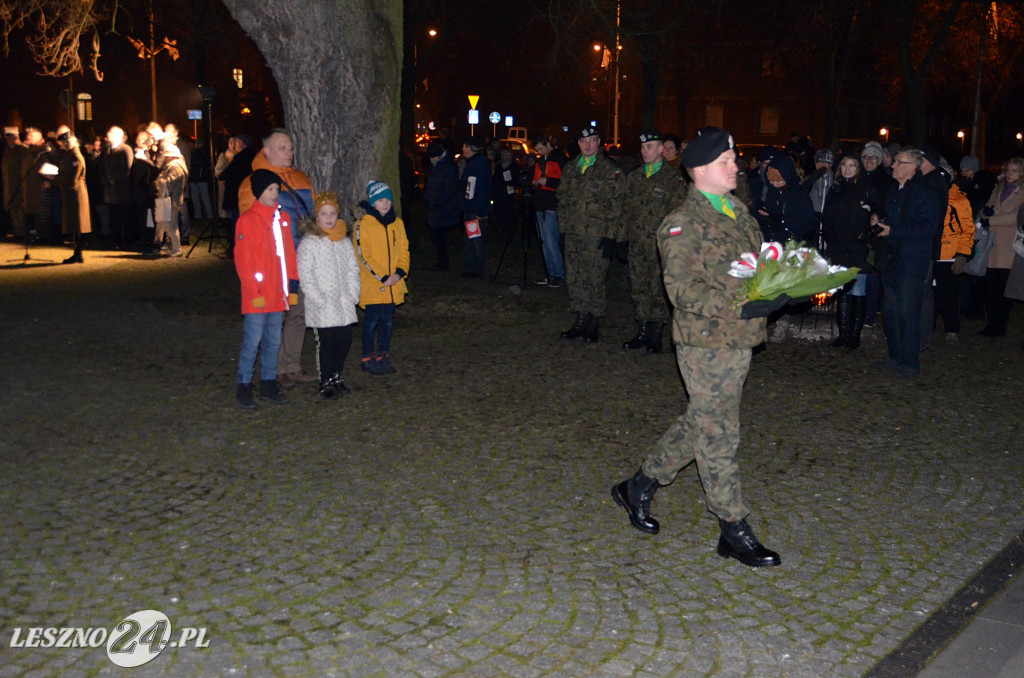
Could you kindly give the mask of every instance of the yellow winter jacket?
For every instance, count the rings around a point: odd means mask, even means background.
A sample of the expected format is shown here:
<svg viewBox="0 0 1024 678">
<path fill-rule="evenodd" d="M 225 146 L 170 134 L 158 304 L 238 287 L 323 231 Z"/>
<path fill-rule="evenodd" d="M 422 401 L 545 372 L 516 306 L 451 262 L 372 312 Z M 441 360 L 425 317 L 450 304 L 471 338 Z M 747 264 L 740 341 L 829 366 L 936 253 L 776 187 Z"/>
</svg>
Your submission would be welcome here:
<svg viewBox="0 0 1024 678">
<path fill-rule="evenodd" d="M 959 186 L 954 183 L 950 188 L 946 218 L 941 240 L 940 260 L 952 260 L 958 253 L 970 257 L 972 251 L 975 231 L 974 220 L 969 200 Z"/>
<path fill-rule="evenodd" d="M 407 291 L 406 278 L 408 274 L 410 263 L 409 245 L 402 219 L 395 217 L 393 221 L 385 226 L 379 218 L 378 214 L 372 209 L 359 221 L 353 234 L 358 263 L 360 268 L 361 284 L 359 306 L 364 308 L 369 304 L 402 304 Z M 395 284 L 388 287 L 383 286 L 382 281 L 397 272 L 402 278 Z"/>
</svg>

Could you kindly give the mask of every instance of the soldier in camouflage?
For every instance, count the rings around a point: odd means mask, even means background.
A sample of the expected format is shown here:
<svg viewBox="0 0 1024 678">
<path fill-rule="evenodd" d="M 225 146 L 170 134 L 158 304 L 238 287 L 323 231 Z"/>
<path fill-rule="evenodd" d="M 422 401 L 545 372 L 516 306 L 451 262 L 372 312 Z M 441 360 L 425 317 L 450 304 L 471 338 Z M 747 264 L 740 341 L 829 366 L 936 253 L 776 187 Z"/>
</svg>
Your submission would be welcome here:
<svg viewBox="0 0 1024 678">
<path fill-rule="evenodd" d="M 575 316 L 574 325 L 560 336 L 564 339 L 582 338 L 587 343 L 598 341 L 599 321 L 606 311 L 606 280 L 610 259 L 614 254 L 617 242 L 622 239 L 619 204 L 621 196 L 622 175 L 617 165 L 600 151 L 601 139 L 594 127 L 586 127 L 577 134 L 581 154 L 564 165 L 557 209 L 560 232 L 565 235 L 565 269 L 571 309 Z"/>
<path fill-rule="evenodd" d="M 663 329 L 669 317 L 662 277 L 661 264 L 658 254 L 657 231 L 665 216 L 682 201 L 685 194 L 685 184 L 680 173 L 663 158 L 663 142 L 661 132 L 646 131 L 639 136 L 643 164 L 627 175 L 624 184 L 623 212 L 625 238 L 629 241 L 628 258 L 631 292 L 635 308 L 637 328 L 635 336 L 623 344 L 625 350 L 645 349 L 650 353 L 661 352 Z"/>
<path fill-rule="evenodd" d="M 701 133 L 683 150 L 682 161 L 693 181 L 682 204 L 665 218 L 657 233 L 666 289 L 674 307 L 673 328 L 678 364 L 689 398 L 688 410 L 671 425 L 633 477 L 612 487 L 612 498 L 625 509 L 633 526 L 647 533 L 657 533 L 660 525 L 650 514 L 650 502 L 658 487 L 672 483 L 680 470 L 695 461 L 706 496 L 707 508 L 719 518 L 721 534 L 716 551 L 723 557 L 732 557 L 753 568 L 780 565 L 778 554 L 762 546 L 745 520 L 749 510 L 743 500 L 736 454 L 740 438 L 739 414 L 742 389 L 750 364 L 752 347 L 765 341 L 765 317 L 786 303 L 785 295 L 774 301 L 750 301 L 738 308 L 742 281 L 727 274 L 731 263 L 746 252 L 760 252 L 761 238 L 757 223 L 744 206 L 728 193 L 736 187 L 737 170 L 733 140 L 728 131 L 716 130 Z"/>
</svg>

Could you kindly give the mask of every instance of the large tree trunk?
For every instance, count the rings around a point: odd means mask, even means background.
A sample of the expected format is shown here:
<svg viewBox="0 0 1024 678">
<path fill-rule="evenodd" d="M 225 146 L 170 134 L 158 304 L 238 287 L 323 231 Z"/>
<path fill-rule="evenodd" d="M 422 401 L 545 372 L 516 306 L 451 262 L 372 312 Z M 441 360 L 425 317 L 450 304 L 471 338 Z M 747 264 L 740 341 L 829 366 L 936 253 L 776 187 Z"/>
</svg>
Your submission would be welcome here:
<svg viewBox="0 0 1024 678">
<path fill-rule="evenodd" d="M 336 190 L 346 220 L 359 200 L 365 199 L 365 187 L 369 180 L 382 179 L 391 185 L 398 206 L 398 141 L 400 114 L 400 78 L 403 48 L 403 0 L 310 0 L 300 3 L 252 3 L 245 0 L 225 0 L 225 5 L 258 46 L 274 74 L 282 99 L 287 127 L 296 146 L 295 166 L 309 175 L 317 191 Z"/>
</svg>

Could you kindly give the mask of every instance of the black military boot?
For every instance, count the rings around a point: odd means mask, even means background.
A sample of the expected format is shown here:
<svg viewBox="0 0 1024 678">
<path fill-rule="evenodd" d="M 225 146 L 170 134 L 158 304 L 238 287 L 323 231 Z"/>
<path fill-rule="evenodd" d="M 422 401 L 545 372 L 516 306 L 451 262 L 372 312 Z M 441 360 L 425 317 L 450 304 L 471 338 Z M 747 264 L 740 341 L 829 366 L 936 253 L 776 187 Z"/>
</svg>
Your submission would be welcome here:
<svg viewBox="0 0 1024 678">
<path fill-rule="evenodd" d="M 336 372 L 320 380 L 319 387 L 319 393 L 324 400 L 337 400 L 340 394 L 335 381 L 335 378 L 339 378 Z"/>
<path fill-rule="evenodd" d="M 852 297 L 846 293 L 841 293 L 837 303 L 837 311 L 836 315 L 838 331 L 838 336 L 830 345 L 835 348 L 842 348 L 848 345 L 849 338 L 851 331 L 851 309 Z"/>
<path fill-rule="evenodd" d="M 851 325 L 850 334 L 846 346 L 847 352 L 852 351 L 858 348 L 866 314 L 866 296 L 851 296 Z"/>
<path fill-rule="evenodd" d="M 781 559 L 777 553 L 768 549 L 761 544 L 745 520 L 734 522 L 729 522 L 720 519 L 721 534 L 717 548 L 717 553 L 724 558 L 732 557 L 750 567 L 773 567 L 781 564 Z"/>
<path fill-rule="evenodd" d="M 251 383 L 238 383 L 236 389 L 236 398 L 240 406 L 245 409 L 257 409 L 258 407 L 253 396 L 253 384 Z"/>
<path fill-rule="evenodd" d="M 664 323 L 658 323 L 650 322 L 649 337 L 647 347 L 647 352 L 651 354 L 657 354 L 661 352 L 662 348 L 662 342 L 664 326 Z"/>
<path fill-rule="evenodd" d="M 633 338 L 623 344 L 623 350 L 633 350 L 643 348 L 648 345 L 649 337 L 649 322 L 638 319 L 636 333 Z"/>
<path fill-rule="evenodd" d="M 594 343 L 598 341 L 599 335 L 599 322 L 600 318 L 587 313 L 584 319 L 584 328 L 582 332 L 583 343 Z"/>
<path fill-rule="evenodd" d="M 283 404 L 289 402 L 288 398 L 284 394 L 279 383 L 275 380 L 261 380 L 259 388 L 259 395 L 260 399 L 266 401 L 277 404 Z"/>
<path fill-rule="evenodd" d="M 659 523 L 650 514 L 650 502 L 660 485 L 657 480 L 644 475 L 641 467 L 631 478 L 613 486 L 611 492 L 613 500 L 627 511 L 631 524 L 639 530 L 652 534 L 658 534 L 660 527 Z"/>
<path fill-rule="evenodd" d="M 343 377 L 340 374 L 336 373 L 332 376 L 334 385 L 338 392 L 342 396 L 351 394 L 351 390 L 346 384 Z"/>
<path fill-rule="evenodd" d="M 572 340 L 582 336 L 584 328 L 584 314 L 575 311 L 575 320 L 573 325 L 567 330 L 561 334 L 561 339 L 568 340 Z"/>
</svg>

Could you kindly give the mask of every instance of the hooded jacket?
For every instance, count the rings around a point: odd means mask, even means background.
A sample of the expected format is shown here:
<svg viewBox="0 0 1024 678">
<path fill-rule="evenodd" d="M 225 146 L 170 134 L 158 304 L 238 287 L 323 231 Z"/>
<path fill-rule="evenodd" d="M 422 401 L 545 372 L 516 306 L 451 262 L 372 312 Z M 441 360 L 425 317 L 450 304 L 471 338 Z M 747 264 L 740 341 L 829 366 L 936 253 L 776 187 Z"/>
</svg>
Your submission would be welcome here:
<svg viewBox="0 0 1024 678">
<path fill-rule="evenodd" d="M 783 242 L 791 238 L 815 245 L 818 223 L 809 194 L 799 186 L 800 181 L 792 161 L 786 154 L 776 154 L 770 161 L 764 180 L 770 184 L 768 175 L 774 167 L 779 172 L 787 184 L 781 189 L 769 185 L 764 206 L 768 216 L 759 213 L 757 218 L 765 239 Z"/>
<path fill-rule="evenodd" d="M 951 260 L 958 255 L 963 255 L 969 258 L 972 252 L 975 228 L 969 199 L 962 189 L 954 183 L 949 189 L 949 198 L 944 227 L 942 232 L 939 259 L 947 261 Z"/>
</svg>

